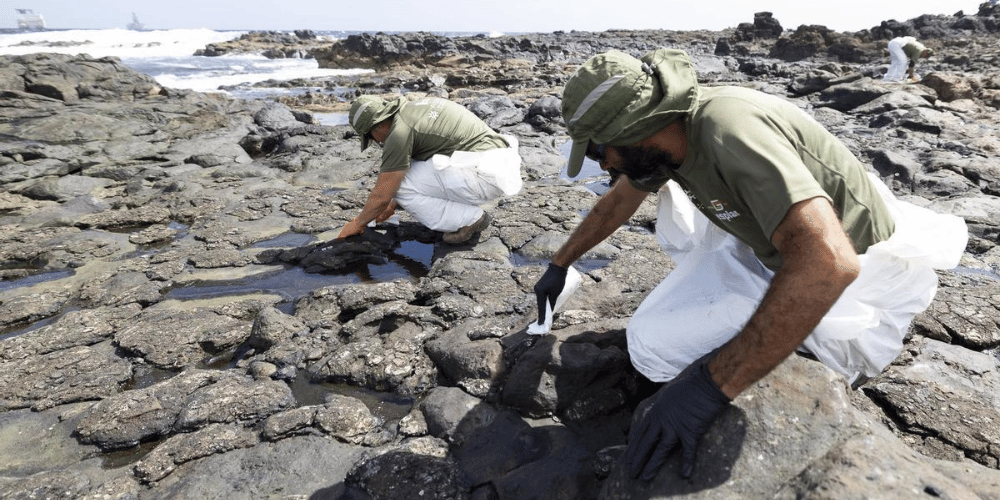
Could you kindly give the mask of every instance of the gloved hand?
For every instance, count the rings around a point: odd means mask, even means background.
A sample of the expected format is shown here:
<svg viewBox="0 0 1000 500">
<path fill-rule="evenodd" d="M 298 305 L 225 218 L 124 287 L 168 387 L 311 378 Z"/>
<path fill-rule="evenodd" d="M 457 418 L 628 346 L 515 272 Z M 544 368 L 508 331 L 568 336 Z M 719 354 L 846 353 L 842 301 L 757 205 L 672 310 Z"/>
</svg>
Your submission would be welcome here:
<svg viewBox="0 0 1000 500">
<path fill-rule="evenodd" d="M 640 477 L 645 481 L 652 480 L 667 459 L 669 453 L 679 441 L 682 448 L 682 464 L 680 473 L 683 478 L 689 478 L 693 471 L 698 441 L 707 431 L 711 423 L 730 401 L 712 379 L 707 366 L 709 357 L 703 357 L 659 390 L 655 396 L 656 400 L 646 410 L 630 431 L 626 451 L 622 456 L 632 478 Z"/>
<path fill-rule="evenodd" d="M 550 305 L 554 308 L 556 300 L 561 293 L 565 285 L 568 268 L 560 266 L 550 263 L 547 270 L 534 286 L 534 290 L 536 294 L 539 314 L 538 324 L 544 323 L 546 318 L 546 300 L 548 300 Z"/>
<path fill-rule="evenodd" d="M 359 224 L 356 219 L 352 219 L 347 223 L 345 225 L 338 234 L 337 239 L 343 239 L 355 235 L 359 235 L 365 233 L 365 227 Z"/>
</svg>

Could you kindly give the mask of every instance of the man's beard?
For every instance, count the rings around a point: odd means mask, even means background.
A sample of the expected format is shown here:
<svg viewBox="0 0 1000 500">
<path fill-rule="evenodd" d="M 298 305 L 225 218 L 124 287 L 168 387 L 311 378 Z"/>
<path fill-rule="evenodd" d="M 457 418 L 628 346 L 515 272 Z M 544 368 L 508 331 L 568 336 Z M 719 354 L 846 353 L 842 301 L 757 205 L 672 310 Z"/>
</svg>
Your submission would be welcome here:
<svg viewBox="0 0 1000 500">
<path fill-rule="evenodd" d="M 667 171 L 678 169 L 681 165 L 674 160 L 669 152 L 646 146 L 616 146 L 615 148 L 620 160 L 621 167 L 620 172 L 627 176 L 633 181 L 642 184 L 652 181 L 664 180 L 669 177 Z"/>
</svg>

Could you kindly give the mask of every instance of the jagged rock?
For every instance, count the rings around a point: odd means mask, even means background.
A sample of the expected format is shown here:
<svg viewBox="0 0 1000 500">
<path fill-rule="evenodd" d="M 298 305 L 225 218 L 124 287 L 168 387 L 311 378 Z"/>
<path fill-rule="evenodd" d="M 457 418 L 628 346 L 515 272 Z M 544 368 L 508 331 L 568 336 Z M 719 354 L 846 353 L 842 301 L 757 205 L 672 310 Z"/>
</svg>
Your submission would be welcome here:
<svg viewBox="0 0 1000 500">
<path fill-rule="evenodd" d="M 455 327 L 426 344 L 427 353 L 445 376 L 452 380 L 466 391 L 475 396 L 486 397 L 499 386 L 500 378 L 504 373 L 505 365 L 503 358 L 503 349 L 499 342 L 490 339 L 484 340 L 476 340 L 469 337 L 476 328 L 476 323 L 482 323 L 474 320 Z"/>
<path fill-rule="evenodd" d="M 68 403 L 100 399 L 116 394 L 120 385 L 132 377 L 132 364 L 116 356 L 107 348 L 78 346 L 43 354 L 0 363 L 0 411 L 31 407 L 37 411 Z"/>
<path fill-rule="evenodd" d="M 256 33 L 226 50 L 262 49 L 272 57 L 318 56 L 320 66 L 379 67 L 378 73 L 259 84 L 311 90 L 265 101 L 161 88 L 112 59 L 41 55 L 0 57 L 0 328 L 6 404 L 21 408 L 0 412 L 9 445 L 25 448 L 24 423 L 56 422 L 39 435 L 40 458 L 0 460 L 0 496 L 196 498 L 246 497 L 412 497 L 421 481 L 435 481 L 423 496 L 455 498 L 599 498 L 678 495 L 705 498 L 906 496 L 915 491 L 944 497 L 993 498 L 998 488 L 993 395 L 997 368 L 988 354 L 997 345 L 991 296 L 1000 264 L 1000 150 L 995 115 L 998 99 L 996 9 L 985 4 L 978 15 L 932 15 L 843 34 L 810 24 L 785 33 L 776 19 L 761 12 L 751 25 L 719 32 L 607 31 L 454 38 L 425 33 L 362 35 L 330 43 L 306 33 Z M 637 484 L 615 469 L 636 403 L 652 391 L 628 364 L 625 330 L 631 312 L 674 266 L 655 241 L 656 197 L 578 264 L 584 283 L 555 318 L 550 336 L 529 338 L 522 330 L 536 315 L 533 287 L 554 252 L 608 187 L 606 177 L 563 179 L 567 134 L 559 109 L 560 89 L 577 65 L 594 53 L 614 48 L 638 55 L 663 44 L 689 51 L 704 85 L 746 85 L 790 100 L 832 131 L 903 199 L 967 219 L 972 235 L 960 269 L 943 273 L 935 302 L 914 324 L 904 353 L 886 373 L 853 392 L 822 366 L 795 357 L 735 401 L 701 444 L 694 481 L 675 480 L 676 457 L 651 485 Z M 307 110 L 344 113 L 353 95 L 403 93 L 416 98 L 432 94 L 457 101 L 520 142 L 525 188 L 488 208 L 495 221 L 478 241 L 452 248 L 401 210 L 398 225 L 381 224 L 348 242 L 331 242 L 338 229 L 360 211 L 377 175 L 378 147 L 362 152 L 350 125 L 320 126 Z M 936 56 L 919 64 L 924 83 L 882 83 L 888 38 L 911 33 L 935 49 Z M 153 447 L 138 466 L 102 468 L 94 447 L 129 461 Z M 345 382 L 360 399 L 315 397 Z M 256 291 L 234 298 L 217 290 Z M 394 281 L 373 284 L 389 268 Z"/>
<path fill-rule="evenodd" d="M 250 337 L 251 323 L 211 311 L 204 310 L 182 311 L 166 309 L 146 309 L 128 326 L 115 333 L 115 341 L 122 349 L 140 356 L 156 366 L 169 369 L 177 369 L 196 365 L 211 355 L 237 345 Z"/>
<path fill-rule="evenodd" d="M 178 465 L 207 456 L 240 448 L 247 448 L 258 444 L 258 439 L 255 432 L 240 426 L 221 424 L 213 424 L 193 432 L 174 436 L 160 444 L 134 466 L 134 474 L 142 482 L 149 483 L 161 480 L 175 470 Z"/>
<path fill-rule="evenodd" d="M 403 452 L 390 452 L 359 462 L 348 474 L 344 484 L 348 487 L 365 493 L 368 498 L 384 500 L 402 500 L 412 498 L 415 494 L 421 498 L 440 500 L 461 500 L 469 498 L 469 486 L 463 478 L 454 460 Z"/>
</svg>

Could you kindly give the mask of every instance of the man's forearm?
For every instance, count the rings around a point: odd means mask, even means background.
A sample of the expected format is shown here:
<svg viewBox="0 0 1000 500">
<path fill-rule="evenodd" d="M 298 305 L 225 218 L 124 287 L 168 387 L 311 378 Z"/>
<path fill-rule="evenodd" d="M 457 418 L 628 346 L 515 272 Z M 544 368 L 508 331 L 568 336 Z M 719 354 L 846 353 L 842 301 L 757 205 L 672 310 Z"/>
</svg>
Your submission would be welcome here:
<svg viewBox="0 0 1000 500">
<path fill-rule="evenodd" d="M 405 171 L 383 172 L 378 177 L 375 184 L 370 193 L 361 212 L 355 218 L 359 225 L 363 226 L 374 220 L 386 210 L 392 203 L 405 175 Z"/>
<path fill-rule="evenodd" d="M 733 398 L 772 370 L 799 346 L 818 324 L 859 272 L 858 258 L 826 199 L 816 197 L 806 208 L 797 227 L 790 228 L 782 223 L 789 236 L 778 247 L 782 252 L 783 262 L 756 311 L 738 335 L 721 349 L 709 365 L 713 379 L 728 397 Z"/>
<path fill-rule="evenodd" d="M 621 179 L 596 203 L 590 212 L 558 251 L 552 259 L 552 263 L 564 267 L 568 267 L 585 253 L 608 237 L 631 217 L 641 204 L 647 193 L 632 188 L 626 179 Z"/>
<path fill-rule="evenodd" d="M 364 226 L 375 219 L 384 211 L 385 211 L 392 199 L 386 200 L 380 198 L 374 199 L 370 195 L 362 210 L 355 218 L 359 225 Z"/>
<path fill-rule="evenodd" d="M 722 349 L 709 366 L 715 380 L 726 395 L 732 398 L 769 373 L 800 345 L 819 323 L 839 297 L 846 287 L 831 280 L 821 279 L 815 272 L 805 276 L 796 275 L 788 271 L 780 271 L 775 276 L 764 298 L 755 313 L 736 337 Z"/>
</svg>

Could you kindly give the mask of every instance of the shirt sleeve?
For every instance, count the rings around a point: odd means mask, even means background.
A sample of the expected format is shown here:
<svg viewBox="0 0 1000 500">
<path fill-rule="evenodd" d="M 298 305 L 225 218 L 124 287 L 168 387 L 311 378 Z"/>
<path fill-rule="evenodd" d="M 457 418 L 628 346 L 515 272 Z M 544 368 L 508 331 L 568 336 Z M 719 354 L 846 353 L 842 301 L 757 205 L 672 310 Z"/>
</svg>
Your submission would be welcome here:
<svg viewBox="0 0 1000 500">
<path fill-rule="evenodd" d="M 405 170 L 409 168 L 411 159 L 411 155 L 413 148 L 413 135 L 407 127 L 397 127 L 397 123 L 394 122 L 393 126 L 383 146 L 382 161 L 379 172 L 389 172 Z"/>
<path fill-rule="evenodd" d="M 798 109 L 786 108 L 768 112 L 753 104 L 740 101 L 733 101 L 714 110 L 717 118 L 706 120 L 708 147 L 706 152 L 711 162 L 716 165 L 724 183 L 750 210 L 764 234 L 770 239 L 793 204 L 819 196 L 830 199 L 801 159 L 799 132 L 782 119 L 781 113 L 802 113 Z"/>
</svg>

